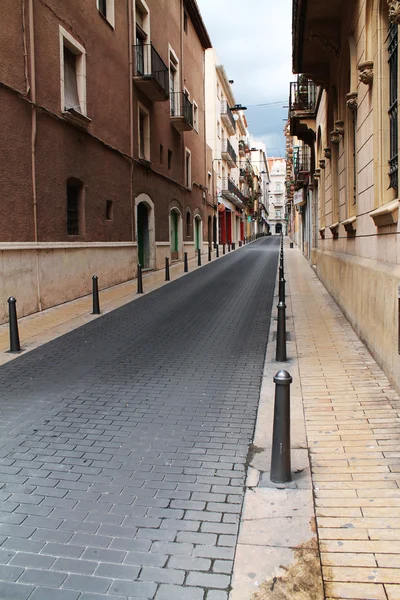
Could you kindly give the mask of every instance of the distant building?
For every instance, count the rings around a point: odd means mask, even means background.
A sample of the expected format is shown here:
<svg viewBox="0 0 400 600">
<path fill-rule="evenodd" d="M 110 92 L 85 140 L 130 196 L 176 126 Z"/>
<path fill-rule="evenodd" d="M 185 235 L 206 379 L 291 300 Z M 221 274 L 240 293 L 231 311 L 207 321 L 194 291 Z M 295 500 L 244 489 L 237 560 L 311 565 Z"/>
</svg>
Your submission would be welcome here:
<svg viewBox="0 0 400 600">
<path fill-rule="evenodd" d="M 286 164 L 286 160 L 281 158 L 268 158 L 268 163 L 270 179 L 268 202 L 268 221 L 270 228 L 270 233 L 273 234 L 287 233 L 285 213 L 285 194 Z"/>
</svg>

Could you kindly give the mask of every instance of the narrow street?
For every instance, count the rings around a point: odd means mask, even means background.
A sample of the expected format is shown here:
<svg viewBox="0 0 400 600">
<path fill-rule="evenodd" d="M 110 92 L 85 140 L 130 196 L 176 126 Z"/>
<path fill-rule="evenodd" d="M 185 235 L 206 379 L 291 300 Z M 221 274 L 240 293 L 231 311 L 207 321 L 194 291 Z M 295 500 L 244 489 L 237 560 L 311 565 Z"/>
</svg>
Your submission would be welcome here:
<svg viewBox="0 0 400 600">
<path fill-rule="evenodd" d="M 1 367 L 0 441 L 1 504 L 0 529 L 0 599 L 99 600 L 104 597 L 167 600 L 228 600 L 243 490 L 248 449 L 253 436 L 275 283 L 279 243 L 278 237 L 263 238 L 27 354 Z"/>
</svg>

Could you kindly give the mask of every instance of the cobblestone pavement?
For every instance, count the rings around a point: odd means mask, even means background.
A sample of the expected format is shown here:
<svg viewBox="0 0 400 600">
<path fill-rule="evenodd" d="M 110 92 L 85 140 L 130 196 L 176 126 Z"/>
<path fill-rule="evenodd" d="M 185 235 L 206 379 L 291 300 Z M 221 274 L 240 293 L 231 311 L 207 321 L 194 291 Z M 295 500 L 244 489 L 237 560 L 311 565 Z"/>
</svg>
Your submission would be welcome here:
<svg viewBox="0 0 400 600">
<path fill-rule="evenodd" d="M 227 600 L 242 501 L 247 452 L 254 428 L 275 282 L 279 239 L 264 238 L 23 356 L 0 368 L 0 600 L 89 600 L 137 598 L 163 600 Z"/>
</svg>

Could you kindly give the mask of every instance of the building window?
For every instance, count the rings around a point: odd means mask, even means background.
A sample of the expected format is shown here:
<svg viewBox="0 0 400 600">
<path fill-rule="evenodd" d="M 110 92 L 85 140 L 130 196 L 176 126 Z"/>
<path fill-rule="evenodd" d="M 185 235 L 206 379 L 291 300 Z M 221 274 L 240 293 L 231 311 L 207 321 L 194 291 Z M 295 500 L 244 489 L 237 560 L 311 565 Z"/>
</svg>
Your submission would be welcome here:
<svg viewBox="0 0 400 600">
<path fill-rule="evenodd" d="M 191 188 L 191 152 L 187 149 L 186 148 L 185 155 L 185 183 L 186 187 Z"/>
<path fill-rule="evenodd" d="M 115 23 L 114 0 L 97 0 L 97 7 L 102 16 L 106 19 L 111 26 L 114 27 Z"/>
<path fill-rule="evenodd" d="M 113 201 L 109 200 L 107 200 L 106 203 L 106 220 L 111 221 L 113 220 Z"/>
<path fill-rule="evenodd" d="M 183 23 L 184 31 L 187 35 L 188 25 L 188 15 L 185 9 L 183 17 Z"/>
<path fill-rule="evenodd" d="M 191 214 L 189 210 L 186 213 L 186 237 L 189 238 L 190 238 L 192 234 L 191 227 Z"/>
<path fill-rule="evenodd" d="M 160 163 L 162 166 L 163 162 L 163 146 L 164 145 L 160 144 Z"/>
<path fill-rule="evenodd" d="M 78 42 L 64 29 L 60 26 L 60 55 L 61 77 L 61 110 L 79 116 L 86 116 L 86 52 L 83 46 Z"/>
<path fill-rule="evenodd" d="M 170 149 L 168 149 L 168 167 L 169 171 L 171 169 L 172 161 L 172 150 Z"/>
<path fill-rule="evenodd" d="M 138 110 L 138 137 L 139 157 L 146 160 L 150 160 L 150 119 L 148 111 L 141 105 L 139 105 Z"/>
<path fill-rule="evenodd" d="M 178 93 L 179 91 L 178 68 L 178 60 L 176 54 L 170 48 L 169 69 L 169 81 L 170 103 L 170 108 L 171 116 L 175 116 L 179 115 L 179 97 Z"/>
<path fill-rule="evenodd" d="M 83 228 L 83 185 L 81 181 L 72 178 L 67 181 L 67 234 L 72 236 L 81 235 Z"/>
<path fill-rule="evenodd" d="M 390 181 L 390 187 L 397 191 L 398 187 L 398 26 L 395 22 L 389 25 L 388 39 L 389 67 L 389 105 L 390 141 L 389 175 Z"/>
<path fill-rule="evenodd" d="M 198 132 L 198 105 L 193 100 L 193 126 L 195 131 Z"/>
</svg>

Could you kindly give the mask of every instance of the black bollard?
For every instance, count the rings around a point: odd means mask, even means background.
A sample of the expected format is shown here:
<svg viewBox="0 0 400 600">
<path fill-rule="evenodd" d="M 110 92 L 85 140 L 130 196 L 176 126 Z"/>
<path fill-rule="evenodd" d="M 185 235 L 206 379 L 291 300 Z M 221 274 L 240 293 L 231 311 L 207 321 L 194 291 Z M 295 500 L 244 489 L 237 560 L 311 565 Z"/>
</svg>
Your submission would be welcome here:
<svg viewBox="0 0 400 600">
<path fill-rule="evenodd" d="M 290 247 L 292 250 L 293 246 L 293 242 L 290 242 Z"/>
<path fill-rule="evenodd" d="M 279 279 L 279 302 L 282 303 L 280 302 L 284 303 L 285 301 L 285 286 L 286 280 L 282 277 L 283 278 Z"/>
<path fill-rule="evenodd" d="M 234 252 L 235 248 L 235 242 L 232 242 L 232 249 Z"/>
<path fill-rule="evenodd" d="M 197 250 L 198 256 L 198 266 L 201 266 L 201 250 L 199 249 Z"/>
<path fill-rule="evenodd" d="M 12 353 L 21 351 L 19 336 L 17 316 L 16 307 L 16 300 L 13 296 L 8 298 L 9 310 L 9 322 L 10 344 L 10 348 L 9 352 Z"/>
<path fill-rule="evenodd" d="M 242 247 L 242 242 L 243 241 L 239 240 L 239 247 Z"/>
<path fill-rule="evenodd" d="M 98 278 L 95 274 L 92 278 L 92 289 L 93 305 L 93 309 L 92 314 L 96 315 L 101 314 L 100 308 L 99 297 L 98 282 Z"/>
<path fill-rule="evenodd" d="M 143 289 L 142 272 L 142 268 L 140 264 L 138 264 L 137 271 L 137 293 L 139 294 L 143 293 Z"/>
<path fill-rule="evenodd" d="M 222 248 L 223 246 L 223 255 L 225 255 L 225 244 L 224 242 Z"/>
<path fill-rule="evenodd" d="M 216 244 L 216 258 L 219 258 L 219 246 L 220 245 Z"/>
<path fill-rule="evenodd" d="M 184 254 L 184 272 L 187 273 L 189 271 L 188 266 L 188 255 L 186 251 Z"/>
<path fill-rule="evenodd" d="M 292 382 L 292 378 L 288 372 L 284 370 L 280 370 L 273 378 L 275 385 L 275 397 L 274 416 L 270 479 L 274 483 L 285 483 L 291 481 L 290 428 L 290 385 Z"/>
<path fill-rule="evenodd" d="M 228 246 L 228 252 L 232 251 L 231 250 L 231 244 L 228 240 L 227 248 Z"/>
<path fill-rule="evenodd" d="M 212 258 L 212 254 L 211 245 L 209 245 L 208 250 L 208 262 L 211 262 Z"/>
<path fill-rule="evenodd" d="M 276 361 L 281 362 L 286 362 L 287 358 L 286 347 L 286 306 L 284 302 L 279 302 L 277 307 L 278 311 L 277 333 L 276 348 Z"/>
<path fill-rule="evenodd" d="M 165 257 L 165 281 L 170 281 L 170 270 L 169 261 L 169 257 Z"/>
</svg>

